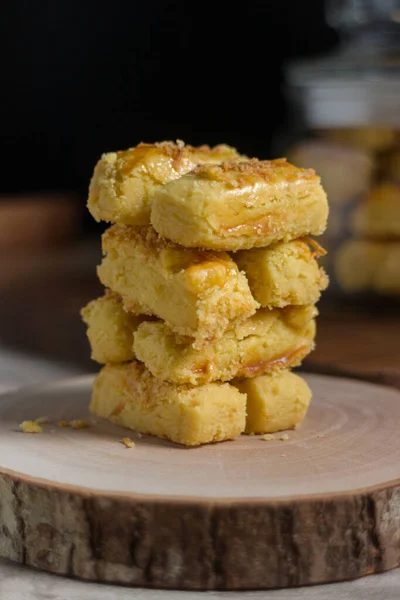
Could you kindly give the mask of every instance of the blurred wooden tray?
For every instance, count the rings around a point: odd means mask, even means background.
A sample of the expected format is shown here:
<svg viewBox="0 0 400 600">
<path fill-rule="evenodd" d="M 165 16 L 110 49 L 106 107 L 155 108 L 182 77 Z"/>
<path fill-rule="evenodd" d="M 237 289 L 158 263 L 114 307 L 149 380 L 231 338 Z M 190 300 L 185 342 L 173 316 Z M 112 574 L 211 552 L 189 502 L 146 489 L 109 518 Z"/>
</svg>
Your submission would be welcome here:
<svg viewBox="0 0 400 600">
<path fill-rule="evenodd" d="M 77 235 L 80 228 L 83 203 L 78 201 L 73 194 L 41 193 L 43 194 L 32 194 L 25 197 L 20 195 L 0 197 L 0 249 L 33 249 L 48 248 L 65 243 Z"/>
</svg>

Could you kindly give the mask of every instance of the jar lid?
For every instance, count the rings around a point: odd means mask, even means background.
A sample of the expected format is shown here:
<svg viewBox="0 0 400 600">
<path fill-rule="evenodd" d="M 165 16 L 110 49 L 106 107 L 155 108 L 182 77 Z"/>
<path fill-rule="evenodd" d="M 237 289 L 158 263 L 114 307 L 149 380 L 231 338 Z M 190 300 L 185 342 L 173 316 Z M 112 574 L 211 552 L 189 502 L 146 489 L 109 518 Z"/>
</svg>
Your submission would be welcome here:
<svg viewBox="0 0 400 600">
<path fill-rule="evenodd" d="M 316 128 L 345 127 L 376 125 L 400 127 L 400 13 L 393 12 L 390 18 L 371 20 L 354 27 L 349 27 L 346 33 L 348 39 L 342 42 L 336 52 L 322 58 L 304 61 L 296 61 L 287 65 L 285 71 L 287 84 L 286 89 L 289 98 L 301 108 L 309 125 Z"/>
</svg>

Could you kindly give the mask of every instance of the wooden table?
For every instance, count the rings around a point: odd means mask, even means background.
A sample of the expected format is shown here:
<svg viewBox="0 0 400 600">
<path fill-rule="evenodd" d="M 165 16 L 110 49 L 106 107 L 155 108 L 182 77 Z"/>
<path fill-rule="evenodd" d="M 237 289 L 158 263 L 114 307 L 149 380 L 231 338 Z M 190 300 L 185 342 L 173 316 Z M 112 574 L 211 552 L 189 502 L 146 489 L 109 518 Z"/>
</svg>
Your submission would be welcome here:
<svg viewBox="0 0 400 600">
<path fill-rule="evenodd" d="M 344 309 L 339 303 L 337 312 L 332 306 L 327 306 L 325 312 L 321 306 L 321 314 L 318 320 L 317 348 L 305 361 L 304 366 L 307 370 L 339 375 L 347 375 L 371 381 L 395 386 L 400 388 L 400 310 L 396 311 L 395 306 L 388 307 L 387 311 L 361 310 L 355 306 Z"/>
</svg>

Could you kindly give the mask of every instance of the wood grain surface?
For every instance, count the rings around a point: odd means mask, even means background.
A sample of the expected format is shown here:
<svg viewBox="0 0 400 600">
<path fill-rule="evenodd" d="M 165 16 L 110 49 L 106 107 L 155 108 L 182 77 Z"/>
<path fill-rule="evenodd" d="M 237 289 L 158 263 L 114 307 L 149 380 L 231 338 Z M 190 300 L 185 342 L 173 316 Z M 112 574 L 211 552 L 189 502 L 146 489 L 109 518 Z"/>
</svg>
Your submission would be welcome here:
<svg viewBox="0 0 400 600">
<path fill-rule="evenodd" d="M 400 392 L 371 384 L 313 375 L 308 377 L 315 396 L 308 418 L 298 431 L 289 432 L 289 440 L 266 442 L 255 436 L 243 436 L 237 441 L 188 449 L 153 438 L 129 433 L 137 446 L 127 450 L 119 441 L 128 432 L 100 420 L 84 430 L 57 428 L 59 419 L 86 418 L 91 379 L 87 377 L 33 388 L 0 398 L 0 556 L 48 571 L 90 580 L 175 589 L 266 589 L 349 579 L 393 568 L 400 564 L 400 443 L 398 433 L 400 414 Z M 19 421 L 45 415 L 51 420 L 42 435 L 24 435 L 18 431 Z"/>
</svg>

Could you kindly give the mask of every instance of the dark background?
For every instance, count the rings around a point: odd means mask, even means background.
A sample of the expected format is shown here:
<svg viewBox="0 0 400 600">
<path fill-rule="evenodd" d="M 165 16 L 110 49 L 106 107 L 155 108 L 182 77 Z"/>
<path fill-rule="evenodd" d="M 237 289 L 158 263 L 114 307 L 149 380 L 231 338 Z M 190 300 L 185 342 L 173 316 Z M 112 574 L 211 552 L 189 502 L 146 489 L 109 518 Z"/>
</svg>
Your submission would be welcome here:
<svg viewBox="0 0 400 600">
<path fill-rule="evenodd" d="M 226 142 L 238 147 L 241 152 L 267 159 L 277 156 L 289 117 L 282 91 L 284 61 L 329 51 L 339 40 L 325 22 L 323 0 L 266 0 L 262 2 L 192 2 L 97 0 L 0 0 L 0 54 L 1 60 L 0 131 L 0 361 L 4 360 L 4 349 L 73 365 L 88 371 L 98 368 L 90 359 L 84 326 L 79 317 L 79 308 L 104 292 L 96 277 L 96 265 L 101 261 L 100 231 L 108 225 L 95 223 L 85 208 L 89 180 L 100 153 L 133 146 L 139 142 L 179 138 L 191 144 Z M 336 295 L 327 293 L 318 327 L 318 350 L 306 364 L 307 368 L 370 375 L 380 381 L 381 375 L 399 373 L 399 319 L 380 305 L 374 317 L 364 316 L 367 304 L 352 306 L 347 295 L 339 305 Z M 29 382 L 22 371 L 17 380 Z"/>
<path fill-rule="evenodd" d="M 139 142 L 179 138 L 192 144 L 226 142 L 239 147 L 241 151 L 266 158 L 271 151 L 271 142 L 285 123 L 285 106 L 280 88 L 282 80 L 282 65 L 285 60 L 330 49 L 336 43 L 336 35 L 324 21 L 324 6 L 321 0 L 231 3 L 213 2 L 97 1 L 29 0 L 2 3 L 1 43 L 3 60 L 1 95 L 1 190 L 3 194 L 51 190 L 77 190 L 84 197 L 94 164 L 102 152 L 132 146 Z"/>
</svg>

